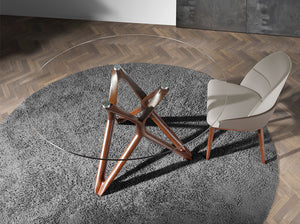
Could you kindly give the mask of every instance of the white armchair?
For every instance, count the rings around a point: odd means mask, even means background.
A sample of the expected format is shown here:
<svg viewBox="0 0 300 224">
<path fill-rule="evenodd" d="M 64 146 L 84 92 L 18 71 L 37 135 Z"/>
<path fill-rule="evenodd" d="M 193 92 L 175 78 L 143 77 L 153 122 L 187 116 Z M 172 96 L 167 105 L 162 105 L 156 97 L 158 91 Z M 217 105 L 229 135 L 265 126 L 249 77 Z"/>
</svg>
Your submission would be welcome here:
<svg viewBox="0 0 300 224">
<path fill-rule="evenodd" d="M 291 70 L 292 64 L 289 56 L 282 52 L 275 52 L 265 57 L 250 70 L 239 85 L 217 80 L 211 80 L 208 84 L 207 111 L 207 121 L 210 126 L 207 149 L 206 159 L 209 159 L 215 129 L 220 129 L 242 131 L 258 131 L 262 163 L 265 163 L 264 152 L 264 141 L 263 128 L 267 123 L 274 111 L 277 100 L 282 89 Z"/>
</svg>

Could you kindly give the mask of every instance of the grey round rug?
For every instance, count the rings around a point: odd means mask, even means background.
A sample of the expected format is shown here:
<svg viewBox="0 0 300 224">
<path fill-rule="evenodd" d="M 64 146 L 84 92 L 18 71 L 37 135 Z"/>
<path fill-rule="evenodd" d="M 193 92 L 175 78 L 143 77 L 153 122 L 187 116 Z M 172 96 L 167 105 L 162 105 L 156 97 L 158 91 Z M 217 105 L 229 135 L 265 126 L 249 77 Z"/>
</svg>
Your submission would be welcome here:
<svg viewBox="0 0 300 224">
<path fill-rule="evenodd" d="M 0 215 L 1 223 L 175 223 L 263 223 L 271 207 L 276 192 L 278 168 L 275 149 L 268 133 L 265 129 L 265 149 L 267 164 L 263 165 L 260 160 L 259 145 L 256 132 L 244 132 L 216 131 L 210 161 L 205 161 L 207 139 L 206 106 L 206 88 L 210 77 L 202 73 L 178 67 L 148 64 L 126 64 L 122 66 L 146 93 L 150 93 L 162 83 L 168 82 L 170 91 L 157 108 L 157 112 L 184 142 L 193 154 L 193 161 L 185 161 L 175 153 L 161 154 L 142 160 L 128 161 L 115 180 L 104 195 L 100 197 L 94 193 L 94 183 L 99 161 L 69 154 L 66 150 L 86 156 L 95 157 L 99 155 L 107 116 L 106 111 L 100 107 L 102 101 L 107 100 L 112 66 L 105 66 L 91 69 L 75 74 L 56 82 L 37 92 L 30 97 L 3 121 L 0 127 L 0 199 Z M 110 157 L 118 158 L 134 134 L 135 126 L 128 122 L 115 127 Z M 120 85 L 118 103 L 125 111 L 139 104 L 137 99 L 125 83 Z M 167 150 L 143 139 L 131 157 L 150 156 Z M 149 121 L 146 127 L 156 135 L 163 136 L 155 125 Z M 108 162 L 108 173 L 112 168 L 115 162 Z"/>
</svg>

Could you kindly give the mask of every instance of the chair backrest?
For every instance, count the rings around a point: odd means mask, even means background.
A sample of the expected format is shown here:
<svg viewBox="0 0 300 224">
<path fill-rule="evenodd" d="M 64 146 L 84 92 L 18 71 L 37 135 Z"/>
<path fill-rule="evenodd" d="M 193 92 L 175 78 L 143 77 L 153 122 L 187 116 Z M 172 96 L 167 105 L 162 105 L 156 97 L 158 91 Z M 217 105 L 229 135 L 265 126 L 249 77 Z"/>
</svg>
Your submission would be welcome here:
<svg viewBox="0 0 300 224">
<path fill-rule="evenodd" d="M 282 52 L 276 52 L 267 56 L 257 63 L 248 73 L 245 77 L 240 84 L 257 92 L 261 97 L 261 99 L 255 106 L 248 115 L 249 116 L 256 115 L 267 111 L 273 107 L 277 100 L 282 89 L 291 70 L 292 64 L 289 56 Z"/>
</svg>

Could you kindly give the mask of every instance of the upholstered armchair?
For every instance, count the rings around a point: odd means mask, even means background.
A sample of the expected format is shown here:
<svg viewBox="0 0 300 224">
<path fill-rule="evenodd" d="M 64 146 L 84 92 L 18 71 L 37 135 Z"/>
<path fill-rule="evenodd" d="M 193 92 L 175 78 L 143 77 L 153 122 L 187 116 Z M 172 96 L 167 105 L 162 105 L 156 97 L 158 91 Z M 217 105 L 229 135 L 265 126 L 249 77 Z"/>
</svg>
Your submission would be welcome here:
<svg viewBox="0 0 300 224">
<path fill-rule="evenodd" d="M 264 152 L 264 139 L 263 128 L 268 122 L 275 109 L 276 102 L 291 70 L 292 64 L 289 56 L 282 52 L 276 52 L 267 56 L 257 63 L 247 74 L 239 85 L 218 80 L 211 80 L 208 84 L 207 109 L 207 121 L 210 126 L 207 149 L 206 159 L 209 159 L 215 129 L 220 129 L 240 131 L 258 131 L 259 142 L 260 146 L 261 158 L 262 163 L 265 163 Z"/>
</svg>

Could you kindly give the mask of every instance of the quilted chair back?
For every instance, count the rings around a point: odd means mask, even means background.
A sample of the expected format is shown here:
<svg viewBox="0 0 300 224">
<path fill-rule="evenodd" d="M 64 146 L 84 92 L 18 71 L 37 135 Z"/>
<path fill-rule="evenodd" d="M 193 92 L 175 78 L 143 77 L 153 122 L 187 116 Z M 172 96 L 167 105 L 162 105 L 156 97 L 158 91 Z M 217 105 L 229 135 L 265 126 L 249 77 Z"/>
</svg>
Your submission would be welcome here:
<svg viewBox="0 0 300 224">
<path fill-rule="evenodd" d="M 250 112 L 248 116 L 256 115 L 267 111 L 272 108 L 275 104 L 284 85 L 291 70 L 292 64 L 289 56 L 282 52 L 276 52 L 266 57 L 256 64 L 248 73 L 245 77 L 240 84 L 257 92 L 261 97 L 261 99 Z"/>
</svg>

